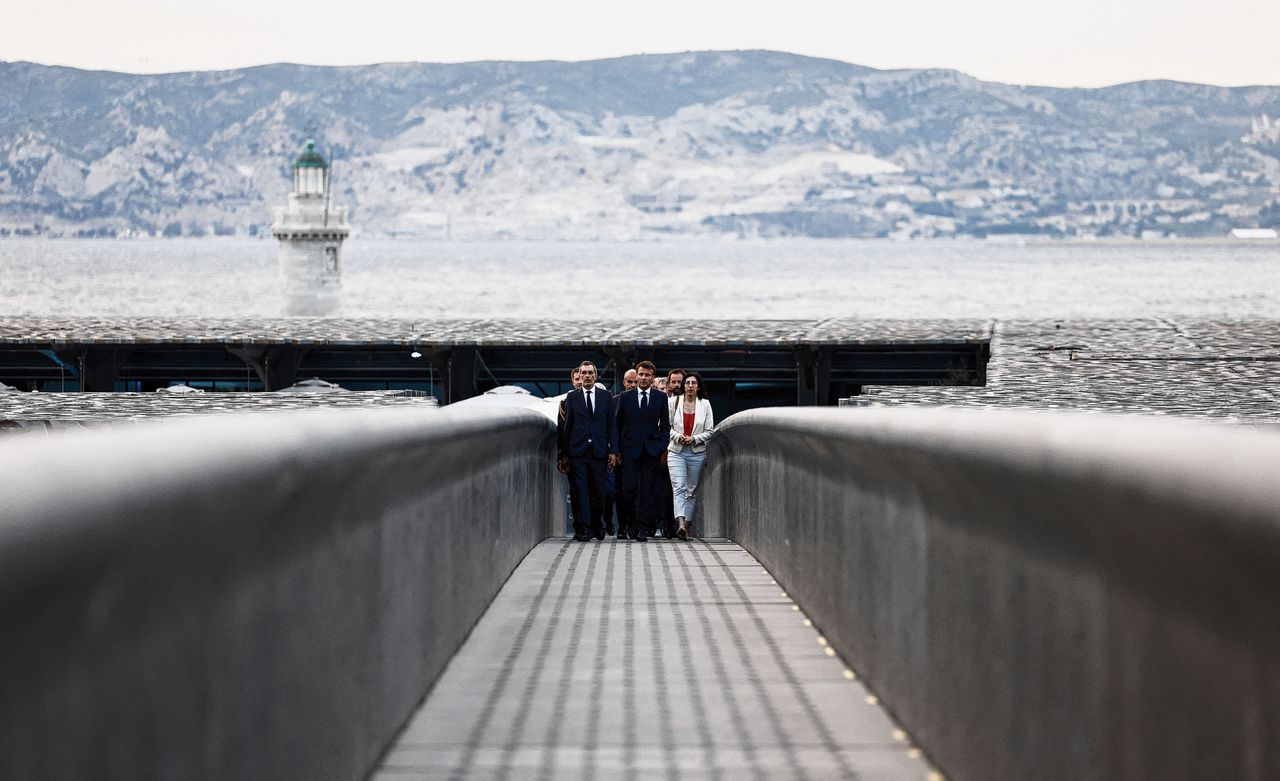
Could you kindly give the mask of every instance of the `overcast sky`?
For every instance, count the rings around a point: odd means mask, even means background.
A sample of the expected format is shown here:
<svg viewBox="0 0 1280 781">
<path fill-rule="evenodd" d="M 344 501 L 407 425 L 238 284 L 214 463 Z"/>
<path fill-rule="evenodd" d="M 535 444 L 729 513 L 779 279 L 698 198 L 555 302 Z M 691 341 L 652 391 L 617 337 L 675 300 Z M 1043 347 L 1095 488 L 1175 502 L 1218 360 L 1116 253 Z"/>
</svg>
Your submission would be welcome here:
<svg viewBox="0 0 1280 781">
<path fill-rule="evenodd" d="M 631 54 L 713 49 L 772 49 L 837 59 L 880 68 L 948 67 L 985 79 L 1012 83 L 1094 87 L 1151 77 L 1227 85 L 1280 84 L 1280 0 L 1077 0 L 1068 4 L 1034 0 L 875 0 L 783 0 L 768 4 L 714 0 L 652 0 L 632 4 L 602 0 L 456 0 L 407 3 L 384 0 L 234 0 L 186 5 L 180 0 L 10 0 L 0 27 L 0 59 L 136 72 L 222 69 L 282 61 L 316 64 L 362 64 L 391 61 L 458 62 L 485 59 L 591 59 Z"/>
</svg>

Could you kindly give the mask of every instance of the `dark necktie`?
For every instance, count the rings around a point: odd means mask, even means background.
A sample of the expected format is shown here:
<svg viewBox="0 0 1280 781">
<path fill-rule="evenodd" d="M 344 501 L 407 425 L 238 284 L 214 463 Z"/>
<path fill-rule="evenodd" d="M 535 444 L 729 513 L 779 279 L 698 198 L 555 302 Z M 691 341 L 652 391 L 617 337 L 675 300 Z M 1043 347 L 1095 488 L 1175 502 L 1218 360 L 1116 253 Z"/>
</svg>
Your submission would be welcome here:
<svg viewBox="0 0 1280 781">
<path fill-rule="evenodd" d="M 584 394 L 586 398 L 588 411 L 589 415 L 593 416 L 594 414 L 593 403 L 592 399 L 593 393 L 584 390 Z"/>
<path fill-rule="evenodd" d="M 640 407 L 643 411 L 647 405 L 647 397 L 648 391 L 646 390 L 641 392 L 641 400 Z"/>
</svg>

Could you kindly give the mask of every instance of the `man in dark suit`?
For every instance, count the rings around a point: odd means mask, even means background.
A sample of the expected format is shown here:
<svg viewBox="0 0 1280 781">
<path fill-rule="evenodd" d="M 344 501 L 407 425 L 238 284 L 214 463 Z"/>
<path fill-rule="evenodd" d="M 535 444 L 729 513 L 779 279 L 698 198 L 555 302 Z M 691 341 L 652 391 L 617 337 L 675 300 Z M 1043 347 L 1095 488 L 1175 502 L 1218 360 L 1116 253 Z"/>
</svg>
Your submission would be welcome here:
<svg viewBox="0 0 1280 781">
<path fill-rule="evenodd" d="M 621 447 L 623 474 L 623 501 L 631 503 L 635 540 L 644 541 L 654 534 L 662 515 L 662 495 L 661 479 L 665 472 L 663 467 L 667 451 L 670 425 L 666 395 L 652 386 L 656 368 L 650 361 L 643 361 L 637 365 L 637 389 L 623 392 L 618 398 L 617 429 Z"/>
<path fill-rule="evenodd" d="M 583 362 L 578 369 L 582 388 L 569 392 L 563 403 L 564 416 L 558 418 L 558 469 L 568 475 L 573 490 L 574 540 L 604 539 L 603 511 L 608 469 L 618 463 L 619 443 L 613 396 L 607 392 L 595 387 L 597 369 L 592 362 Z"/>
<path fill-rule="evenodd" d="M 634 500 L 630 503 L 624 500 L 621 470 L 617 468 L 610 473 L 613 488 L 612 503 L 617 512 L 617 540 L 634 539 L 635 531 L 631 519 L 634 509 Z M 623 392 L 635 389 L 638 384 L 636 369 L 628 369 L 623 376 Z M 606 507 L 606 532 L 608 530 L 609 511 Z M 615 395 L 615 410 L 622 394 Z"/>
</svg>

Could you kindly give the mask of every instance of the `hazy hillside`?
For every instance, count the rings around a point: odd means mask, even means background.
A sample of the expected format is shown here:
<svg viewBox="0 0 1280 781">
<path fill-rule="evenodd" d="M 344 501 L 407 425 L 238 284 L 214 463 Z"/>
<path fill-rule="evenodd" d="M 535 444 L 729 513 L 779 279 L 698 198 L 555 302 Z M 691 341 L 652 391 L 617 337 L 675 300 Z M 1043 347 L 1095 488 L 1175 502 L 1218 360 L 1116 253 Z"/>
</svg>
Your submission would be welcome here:
<svg viewBox="0 0 1280 781">
<path fill-rule="evenodd" d="M 986 234 L 992 232 L 1221 234 L 1233 227 L 1280 225 L 1280 129 L 1280 87 L 1223 88 L 1168 82 L 1145 82 L 1094 90 L 1021 87 L 979 81 L 950 70 L 886 71 L 774 52 L 703 52 L 572 63 L 389 64 L 343 68 L 273 65 L 242 70 L 147 76 L 0 62 L 0 233 L 260 233 L 286 193 L 288 164 L 309 135 L 335 160 L 336 200 L 352 207 L 353 222 L 364 232 L 436 236 L 605 238 L 713 234 L 846 236 Z"/>
</svg>

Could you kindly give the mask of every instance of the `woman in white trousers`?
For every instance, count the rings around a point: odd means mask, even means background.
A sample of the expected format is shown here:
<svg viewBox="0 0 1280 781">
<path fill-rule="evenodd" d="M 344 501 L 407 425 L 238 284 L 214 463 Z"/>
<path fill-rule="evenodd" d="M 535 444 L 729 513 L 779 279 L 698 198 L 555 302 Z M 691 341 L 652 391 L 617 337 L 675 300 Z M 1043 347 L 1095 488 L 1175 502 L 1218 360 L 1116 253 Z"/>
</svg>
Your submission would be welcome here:
<svg viewBox="0 0 1280 781">
<path fill-rule="evenodd" d="M 689 520 L 693 515 L 699 478 L 706 458 L 706 443 L 714 432 L 714 417 L 710 402 L 706 399 L 701 375 L 691 371 L 685 377 L 682 395 L 669 398 L 669 410 L 671 422 L 670 442 L 668 450 L 668 466 L 673 492 L 674 512 L 678 526 L 677 535 L 681 540 L 689 540 Z"/>
</svg>

